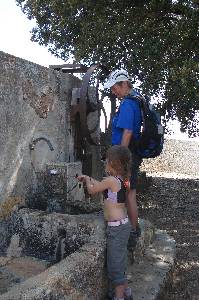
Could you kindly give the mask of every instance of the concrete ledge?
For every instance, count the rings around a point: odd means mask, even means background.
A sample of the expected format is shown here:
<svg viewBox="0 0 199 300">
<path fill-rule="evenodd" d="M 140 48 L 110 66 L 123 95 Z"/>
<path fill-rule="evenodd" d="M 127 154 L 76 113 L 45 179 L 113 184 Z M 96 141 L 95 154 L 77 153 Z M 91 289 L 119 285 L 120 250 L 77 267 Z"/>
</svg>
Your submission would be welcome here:
<svg viewBox="0 0 199 300">
<path fill-rule="evenodd" d="M 137 259 L 137 260 L 141 259 L 141 258 L 144 254 L 145 253 L 145 249 L 153 242 L 155 232 L 155 228 L 154 225 L 147 220 L 139 219 L 139 222 L 141 230 L 141 235 L 138 241 L 135 251 L 134 255 Z"/>
<path fill-rule="evenodd" d="M 128 270 L 128 274 L 129 284 L 132 288 L 134 297 L 133 300 L 155 300 L 161 294 L 168 279 L 169 271 L 171 270 L 174 263 L 175 253 L 175 243 L 174 239 L 169 236 L 165 231 L 157 230 L 156 229 L 153 243 L 145 249 L 143 256 L 139 257 L 140 259 L 136 259 L 133 265 L 129 265 Z"/>
<path fill-rule="evenodd" d="M 103 247 L 98 244 L 93 245 L 88 245 L 76 253 L 71 255 L 57 264 L 51 267 L 47 270 L 34 277 L 33 277 L 18 285 L 17 285 L 8 292 L 0 296 L 0 299 L 5 300 L 41 300 L 43 299 L 48 300 L 83 299 L 81 300 L 92 299 L 104 299 L 104 294 L 105 290 L 102 278 L 105 278 L 103 265 L 104 257 Z"/>
</svg>

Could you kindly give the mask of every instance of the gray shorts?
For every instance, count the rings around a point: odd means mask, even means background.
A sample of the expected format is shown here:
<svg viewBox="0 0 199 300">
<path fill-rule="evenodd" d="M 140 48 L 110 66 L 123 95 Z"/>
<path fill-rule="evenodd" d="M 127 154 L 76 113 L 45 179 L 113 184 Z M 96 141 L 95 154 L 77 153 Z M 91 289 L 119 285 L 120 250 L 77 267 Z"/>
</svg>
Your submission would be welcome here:
<svg viewBox="0 0 199 300">
<path fill-rule="evenodd" d="M 111 282 L 113 286 L 115 286 L 126 283 L 127 281 L 126 271 L 127 269 L 127 245 L 130 233 L 131 228 L 130 221 L 125 224 L 113 227 L 111 226 L 107 226 L 106 232 L 107 236 L 107 267 L 108 277 Z"/>
</svg>

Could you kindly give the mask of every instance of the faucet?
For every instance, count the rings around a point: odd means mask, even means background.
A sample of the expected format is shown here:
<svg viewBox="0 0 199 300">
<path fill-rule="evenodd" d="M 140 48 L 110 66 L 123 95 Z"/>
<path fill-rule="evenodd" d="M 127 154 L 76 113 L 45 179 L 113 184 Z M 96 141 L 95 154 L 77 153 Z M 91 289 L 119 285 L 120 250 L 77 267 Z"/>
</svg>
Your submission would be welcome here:
<svg viewBox="0 0 199 300">
<path fill-rule="evenodd" d="M 48 145 L 51 151 L 55 150 L 54 149 L 50 141 L 51 140 L 46 139 L 48 138 L 42 137 L 38 137 L 40 138 L 37 138 L 34 140 L 29 144 L 29 148 L 30 150 L 34 150 L 35 148 L 35 146 L 37 143 L 38 142 L 41 140 L 44 140 Z"/>
</svg>

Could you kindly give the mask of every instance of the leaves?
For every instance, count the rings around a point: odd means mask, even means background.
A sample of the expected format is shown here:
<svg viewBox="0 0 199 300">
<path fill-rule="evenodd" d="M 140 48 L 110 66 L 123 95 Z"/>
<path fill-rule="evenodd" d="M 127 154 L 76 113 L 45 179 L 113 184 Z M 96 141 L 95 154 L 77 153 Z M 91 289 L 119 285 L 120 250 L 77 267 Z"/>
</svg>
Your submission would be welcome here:
<svg viewBox="0 0 199 300">
<path fill-rule="evenodd" d="M 124 1 L 114 0 L 88 1 L 72 0 L 65 1 L 55 0 L 15 0 L 29 18 L 36 18 L 37 25 L 32 32 L 32 39 L 48 47 L 53 54 L 66 60 L 73 55 L 76 62 L 80 62 L 89 65 L 99 61 L 106 64 L 111 69 L 125 66 L 135 79 L 141 80 L 141 87 L 144 93 L 151 95 L 161 95 L 157 104 L 165 119 L 176 116 L 180 121 L 184 130 L 188 130 L 189 135 L 196 135 L 197 131 L 193 124 L 194 117 L 199 109 L 199 6 L 196 1 L 181 0 L 177 1 L 167 0 L 128 0 Z"/>
</svg>

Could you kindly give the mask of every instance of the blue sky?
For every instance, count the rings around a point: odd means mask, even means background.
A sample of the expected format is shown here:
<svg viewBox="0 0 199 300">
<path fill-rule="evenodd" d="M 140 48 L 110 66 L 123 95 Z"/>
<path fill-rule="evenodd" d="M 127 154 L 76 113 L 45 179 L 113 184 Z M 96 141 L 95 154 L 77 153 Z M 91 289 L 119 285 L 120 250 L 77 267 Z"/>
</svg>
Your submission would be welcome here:
<svg viewBox="0 0 199 300">
<path fill-rule="evenodd" d="M 18 57 L 20 57 L 35 63 L 37 63 L 46 67 L 50 65 L 66 63 L 60 59 L 56 58 L 48 52 L 47 48 L 44 47 L 30 41 L 31 36 L 30 32 L 34 25 L 34 21 L 28 20 L 26 16 L 22 12 L 20 8 L 16 5 L 15 0 L 0 0 L 0 50 Z M 177 121 L 172 121 L 169 127 L 175 131 L 171 136 L 171 138 L 182 139 L 187 139 L 187 135 L 181 133 L 179 129 L 179 125 Z M 199 140 L 199 138 L 196 139 Z"/>
</svg>

